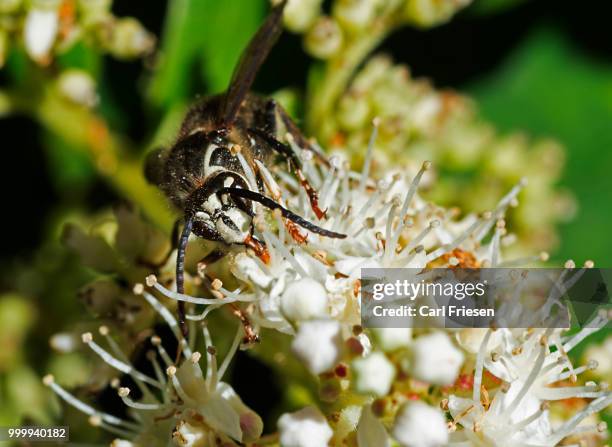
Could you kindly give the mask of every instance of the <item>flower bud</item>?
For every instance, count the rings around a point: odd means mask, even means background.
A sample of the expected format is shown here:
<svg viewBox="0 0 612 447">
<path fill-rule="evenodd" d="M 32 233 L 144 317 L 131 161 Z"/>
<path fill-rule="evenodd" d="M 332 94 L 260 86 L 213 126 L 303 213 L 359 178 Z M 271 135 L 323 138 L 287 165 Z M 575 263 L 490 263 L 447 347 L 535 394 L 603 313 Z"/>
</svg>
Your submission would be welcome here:
<svg viewBox="0 0 612 447">
<path fill-rule="evenodd" d="M 395 368 L 385 355 L 379 352 L 375 352 L 364 358 L 359 358 L 353 361 L 352 368 L 354 375 L 354 387 L 357 392 L 365 394 L 370 393 L 380 397 L 385 395 L 389 392 L 395 376 Z"/>
<path fill-rule="evenodd" d="M 392 435 L 402 447 L 440 447 L 448 444 L 448 432 L 446 422 L 444 416 L 439 410 L 419 401 L 409 401 L 401 407 L 396 416 L 392 430 Z"/>
<path fill-rule="evenodd" d="M 374 17 L 375 10 L 379 2 L 375 0 L 338 0 L 334 6 L 334 17 L 338 20 L 341 25 L 351 31 L 357 31 L 364 28 L 370 24 Z"/>
<path fill-rule="evenodd" d="M 106 36 L 103 43 L 106 47 L 115 57 L 128 59 L 138 57 L 148 53 L 152 50 L 155 42 L 153 35 L 147 32 L 141 24 L 136 20 L 132 18 L 122 18 L 116 20 L 109 35 Z"/>
<path fill-rule="evenodd" d="M 24 41 L 26 50 L 28 54 L 33 60 L 42 65 L 50 63 L 50 52 L 55 42 L 59 26 L 58 10 L 52 3 L 48 7 L 36 6 L 29 10 L 26 18 L 24 28 Z"/>
<path fill-rule="evenodd" d="M 79 0 L 79 10 L 83 17 L 83 21 L 87 24 L 98 22 L 105 19 L 109 17 L 111 10 L 111 0 Z"/>
<path fill-rule="evenodd" d="M 92 107 L 97 103 L 98 97 L 96 91 L 96 87 L 94 79 L 86 72 L 82 70 L 70 69 L 63 72 L 58 79 L 58 85 L 60 93 L 67 99 L 73 103 L 87 107 Z"/>
<path fill-rule="evenodd" d="M 433 333 L 421 336 L 415 339 L 412 350 L 413 354 L 413 373 L 414 377 L 420 380 L 439 385 L 450 385 L 455 381 L 458 375 L 464 359 L 463 353 L 455 347 L 446 333 L 442 332 L 435 332 Z"/>
<path fill-rule="evenodd" d="M 340 324 L 334 320 L 314 320 L 303 322 L 300 326 L 299 330 L 292 343 L 292 348 L 295 354 L 306 366 L 311 373 L 315 374 L 319 374 L 330 369 L 340 360 L 341 354 L 341 343 Z"/>
<path fill-rule="evenodd" d="M 280 437 L 280 444 L 284 447 L 316 447 L 327 446 L 333 434 L 332 430 L 328 424 L 326 419 L 320 411 L 314 407 L 310 406 L 293 413 L 286 413 L 281 416 L 278 421 L 278 425 Z"/>
<path fill-rule="evenodd" d="M 320 12 L 322 0 L 289 0 L 284 11 L 284 21 L 286 28 L 295 33 L 300 33 L 304 32 L 313 24 Z"/>
<path fill-rule="evenodd" d="M 341 126 L 346 130 L 350 131 L 357 130 L 366 125 L 370 116 L 370 105 L 368 101 L 368 97 L 363 93 L 359 91 L 352 91 L 343 96 L 339 102 L 338 113 L 338 120 Z"/>
<path fill-rule="evenodd" d="M 410 345 L 412 338 L 412 328 L 374 328 L 372 331 L 377 342 L 377 346 L 381 348 L 382 350 L 387 352 L 406 347 Z"/>
<path fill-rule="evenodd" d="M 328 302 L 326 290 L 320 283 L 311 278 L 303 278 L 288 285 L 285 290 L 281 298 L 281 310 L 285 317 L 292 321 L 302 321 L 324 317 L 327 313 Z"/>
<path fill-rule="evenodd" d="M 443 23 L 450 19 L 457 11 L 471 3 L 471 0 L 406 0 L 404 11 L 407 21 L 418 26 L 429 27 Z"/>
<path fill-rule="evenodd" d="M 304 43 L 306 51 L 313 56 L 322 59 L 327 59 L 336 54 L 341 47 L 343 40 L 342 31 L 335 20 L 329 17 L 324 16 L 319 18 L 306 34 Z"/>
</svg>

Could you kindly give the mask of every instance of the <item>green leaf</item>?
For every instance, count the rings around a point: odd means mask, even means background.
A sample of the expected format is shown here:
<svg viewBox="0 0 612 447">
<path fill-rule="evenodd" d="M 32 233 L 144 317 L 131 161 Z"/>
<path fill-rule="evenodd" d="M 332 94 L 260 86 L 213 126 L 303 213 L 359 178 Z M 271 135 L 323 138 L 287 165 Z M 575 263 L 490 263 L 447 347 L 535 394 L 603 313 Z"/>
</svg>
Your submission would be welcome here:
<svg viewBox="0 0 612 447">
<path fill-rule="evenodd" d="M 150 85 L 149 98 L 156 107 L 163 108 L 188 99 L 193 95 L 207 93 L 194 91 L 193 73 L 200 62 L 202 69 L 201 75 L 207 87 L 208 93 L 225 89 L 239 55 L 259 25 L 266 9 L 266 2 L 262 0 L 228 0 L 224 1 L 212 0 L 171 0 L 168 7 L 167 20 L 162 38 L 160 63 Z"/>
<path fill-rule="evenodd" d="M 219 92 L 225 90 L 240 56 L 257 30 L 262 21 L 267 9 L 266 1 L 260 0 L 232 0 L 220 2 L 216 0 L 202 0 L 207 6 L 209 17 L 206 27 L 202 30 L 203 36 L 203 51 L 200 55 L 203 69 L 203 75 L 210 92 Z"/>
<path fill-rule="evenodd" d="M 193 0 L 171 0 L 168 5 L 167 17 L 160 46 L 160 54 L 156 70 L 149 87 L 149 99 L 157 108 L 167 106 L 172 102 L 187 96 L 188 92 L 188 81 L 193 62 L 193 57 L 199 45 L 200 35 L 197 30 L 202 27 L 207 13 L 203 1 Z"/>
<path fill-rule="evenodd" d="M 562 142 L 567 148 L 568 158 L 562 183 L 577 196 L 579 207 L 578 215 L 571 223 L 562 227 L 559 259 L 573 258 L 579 265 L 588 258 L 600 265 L 612 265 L 612 252 L 609 248 L 610 222 L 612 218 L 612 176 L 609 171 L 612 166 L 612 133 L 609 128 L 612 121 L 612 66 L 589 58 L 566 40 L 559 30 L 546 28 L 530 35 L 496 72 L 468 89 L 478 101 L 484 115 L 504 131 L 524 129 L 536 136 L 551 136 Z"/>
</svg>

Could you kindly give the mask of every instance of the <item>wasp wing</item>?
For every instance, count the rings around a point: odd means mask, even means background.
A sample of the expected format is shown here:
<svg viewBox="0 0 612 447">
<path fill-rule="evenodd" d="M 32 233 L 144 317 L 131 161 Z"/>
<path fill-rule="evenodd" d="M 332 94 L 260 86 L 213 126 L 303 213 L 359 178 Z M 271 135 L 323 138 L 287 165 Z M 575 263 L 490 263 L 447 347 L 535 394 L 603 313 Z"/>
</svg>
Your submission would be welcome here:
<svg viewBox="0 0 612 447">
<path fill-rule="evenodd" d="M 243 53 L 233 74 L 232 79 L 223 99 L 219 116 L 220 120 L 219 125 L 225 128 L 231 127 L 235 120 L 240 106 L 246 97 L 254 81 L 256 74 L 279 37 L 282 31 L 282 21 L 283 11 L 287 0 L 283 0 L 276 6 L 273 9 L 250 42 L 247 48 Z"/>
</svg>

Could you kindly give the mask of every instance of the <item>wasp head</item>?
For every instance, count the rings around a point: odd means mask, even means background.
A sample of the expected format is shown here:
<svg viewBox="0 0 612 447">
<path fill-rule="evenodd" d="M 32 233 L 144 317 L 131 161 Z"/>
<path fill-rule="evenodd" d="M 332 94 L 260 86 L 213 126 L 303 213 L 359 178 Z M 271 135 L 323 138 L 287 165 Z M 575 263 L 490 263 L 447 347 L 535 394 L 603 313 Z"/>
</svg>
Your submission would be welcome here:
<svg viewBox="0 0 612 447">
<path fill-rule="evenodd" d="M 241 188 L 248 189 L 245 179 L 237 173 L 228 171 L 221 171 L 211 178 L 190 197 L 187 213 L 193 218 L 193 232 L 198 236 L 206 239 L 220 241 L 230 244 L 236 244 L 243 243 L 250 238 L 252 231 L 252 221 L 254 214 L 253 206 L 250 202 L 241 198 L 234 197 L 226 192 L 222 192 L 223 188 Z"/>
</svg>

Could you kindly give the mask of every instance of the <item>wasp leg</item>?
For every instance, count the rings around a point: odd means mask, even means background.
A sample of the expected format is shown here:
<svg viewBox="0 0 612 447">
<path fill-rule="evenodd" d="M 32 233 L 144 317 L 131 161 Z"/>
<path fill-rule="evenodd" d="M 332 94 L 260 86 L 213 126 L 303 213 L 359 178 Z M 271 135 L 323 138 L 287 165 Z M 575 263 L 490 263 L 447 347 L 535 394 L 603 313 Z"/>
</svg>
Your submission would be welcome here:
<svg viewBox="0 0 612 447">
<path fill-rule="evenodd" d="M 256 256 L 266 264 L 268 264 L 270 260 L 270 256 L 269 252 L 264 243 L 253 237 L 251 233 L 245 239 L 243 243 L 246 247 L 252 249 Z"/>
<path fill-rule="evenodd" d="M 328 159 L 323 153 L 312 145 L 304 135 L 283 107 L 274 100 L 272 99 L 267 102 L 266 107 L 267 125 L 268 131 L 271 135 L 277 135 L 277 116 L 285 127 L 285 131 L 291 135 L 297 144 L 298 146 L 311 152 L 317 161 L 328 167 L 330 166 Z"/>
<path fill-rule="evenodd" d="M 285 223 L 285 228 L 286 226 L 288 232 L 293 239 L 299 244 L 304 244 L 306 241 L 308 236 L 303 234 L 300 232 L 298 227 L 295 223 L 290 220 L 286 220 Z"/>
<path fill-rule="evenodd" d="M 236 303 L 230 303 L 230 305 L 232 312 L 240 321 L 243 326 L 243 328 L 245 335 L 243 339 L 243 344 L 251 344 L 259 342 L 259 335 L 256 331 L 243 309 L 239 307 Z"/>
<path fill-rule="evenodd" d="M 301 170 L 301 162 L 297 156 L 289 146 L 279 141 L 274 137 L 264 132 L 257 129 L 249 129 L 248 132 L 253 136 L 259 139 L 265 143 L 276 152 L 287 159 L 291 168 L 294 172 L 308 196 L 312 208 L 318 219 L 325 217 L 325 211 L 321 210 L 318 204 L 318 196 L 317 192 L 308 181 Z"/>
</svg>

